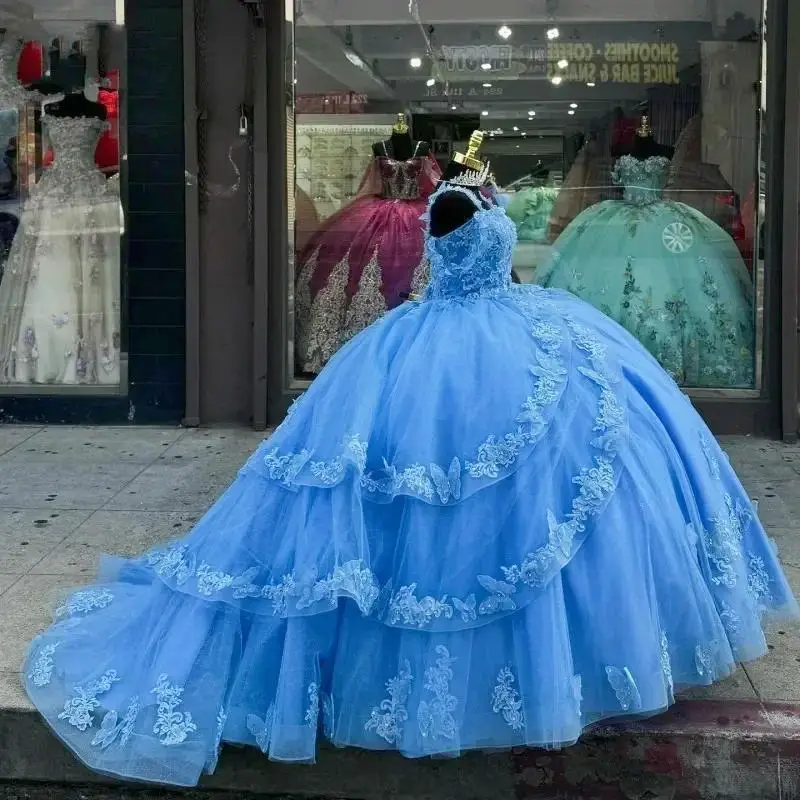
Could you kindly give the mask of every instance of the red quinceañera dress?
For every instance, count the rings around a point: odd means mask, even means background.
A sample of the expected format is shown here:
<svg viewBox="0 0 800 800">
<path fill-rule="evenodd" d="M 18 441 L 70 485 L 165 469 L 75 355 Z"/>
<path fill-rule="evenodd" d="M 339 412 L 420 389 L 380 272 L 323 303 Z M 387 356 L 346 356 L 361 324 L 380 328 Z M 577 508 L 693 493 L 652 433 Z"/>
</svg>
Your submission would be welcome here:
<svg viewBox="0 0 800 800">
<path fill-rule="evenodd" d="M 324 222 L 299 255 L 296 276 L 295 328 L 297 366 L 302 372 L 317 373 L 343 344 L 383 314 L 403 302 L 404 293 L 419 291 L 427 284 L 429 270 L 424 254 L 423 228 L 420 218 L 441 174 L 438 163 L 429 155 L 420 156 L 418 143 L 411 158 L 405 161 L 392 159 L 384 147 L 384 155 L 376 156 L 367 170 L 355 199 Z"/>
</svg>

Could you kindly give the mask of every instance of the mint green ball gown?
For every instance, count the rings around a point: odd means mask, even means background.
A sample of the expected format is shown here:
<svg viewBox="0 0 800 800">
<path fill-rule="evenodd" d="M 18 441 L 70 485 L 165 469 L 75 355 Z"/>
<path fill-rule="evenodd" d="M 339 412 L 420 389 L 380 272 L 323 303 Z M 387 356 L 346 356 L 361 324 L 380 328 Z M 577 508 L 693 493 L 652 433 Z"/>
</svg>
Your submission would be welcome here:
<svg viewBox="0 0 800 800">
<path fill-rule="evenodd" d="M 553 207 L 558 196 L 558 191 L 555 187 L 543 186 L 536 186 L 522 189 L 513 194 L 506 208 L 506 213 L 516 226 L 518 242 L 547 243 L 547 231 L 550 217 Z"/>
<path fill-rule="evenodd" d="M 624 187 L 623 200 L 603 200 L 580 213 L 557 238 L 549 258 L 536 273 L 541 286 L 565 289 L 595 306 L 635 335 L 678 383 L 689 387 L 752 387 L 754 375 L 754 329 L 753 284 L 741 255 L 729 233 L 691 206 L 662 197 L 671 161 L 661 156 L 643 160 L 627 155 L 618 160 L 613 171 L 613 180 Z"/>
</svg>

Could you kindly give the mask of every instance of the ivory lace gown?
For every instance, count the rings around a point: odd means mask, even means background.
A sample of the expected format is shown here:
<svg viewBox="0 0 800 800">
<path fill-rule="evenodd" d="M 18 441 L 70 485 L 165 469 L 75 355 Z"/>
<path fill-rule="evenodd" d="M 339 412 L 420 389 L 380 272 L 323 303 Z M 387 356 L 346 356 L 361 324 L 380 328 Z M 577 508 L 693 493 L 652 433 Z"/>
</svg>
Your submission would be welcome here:
<svg viewBox="0 0 800 800">
<path fill-rule="evenodd" d="M 25 203 L 0 290 L 0 382 L 20 384 L 117 384 L 120 379 L 119 345 L 120 315 L 120 215 L 119 194 L 94 164 L 94 147 L 104 124 L 95 118 L 44 117 L 44 124 L 56 154 L 55 163 L 44 170 Z"/>
</svg>

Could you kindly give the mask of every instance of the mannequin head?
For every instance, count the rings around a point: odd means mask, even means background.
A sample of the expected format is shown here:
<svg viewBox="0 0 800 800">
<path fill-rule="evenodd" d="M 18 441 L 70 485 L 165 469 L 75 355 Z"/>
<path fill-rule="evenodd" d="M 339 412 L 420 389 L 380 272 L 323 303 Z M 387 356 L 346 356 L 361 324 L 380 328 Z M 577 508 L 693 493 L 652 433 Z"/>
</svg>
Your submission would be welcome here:
<svg viewBox="0 0 800 800">
<path fill-rule="evenodd" d="M 477 155 L 483 140 L 483 131 L 476 131 L 471 135 L 466 153 L 454 153 L 441 178 L 441 183 L 457 182 L 478 196 L 482 195 L 481 190 L 488 175 L 488 167 Z M 434 237 L 444 236 L 469 221 L 476 211 L 475 203 L 461 191 L 444 191 L 435 201 L 430 212 L 430 234 Z"/>
<path fill-rule="evenodd" d="M 616 157 L 623 155 L 631 155 L 641 161 L 651 157 L 662 157 L 671 158 L 674 152 L 672 148 L 660 144 L 654 137 L 654 132 L 650 126 L 648 115 L 643 115 L 640 124 L 636 129 L 630 146 L 614 149 L 612 154 Z"/>
<path fill-rule="evenodd" d="M 404 113 L 400 112 L 394 125 L 389 140 L 374 143 L 372 149 L 375 156 L 388 156 L 394 159 L 404 161 L 415 155 L 422 156 L 428 155 L 430 148 L 426 142 L 414 142 Z"/>
</svg>

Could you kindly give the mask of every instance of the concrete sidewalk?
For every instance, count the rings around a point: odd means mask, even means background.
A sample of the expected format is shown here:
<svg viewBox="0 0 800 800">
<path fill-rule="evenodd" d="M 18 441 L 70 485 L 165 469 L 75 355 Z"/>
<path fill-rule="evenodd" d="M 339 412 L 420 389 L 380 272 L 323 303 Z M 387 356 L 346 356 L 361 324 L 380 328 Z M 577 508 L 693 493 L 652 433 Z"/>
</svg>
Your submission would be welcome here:
<svg viewBox="0 0 800 800">
<path fill-rule="evenodd" d="M 17 674 L 28 642 L 51 618 L 52 609 L 67 590 L 91 580 L 100 553 L 131 555 L 186 532 L 229 482 L 263 435 L 243 430 L 198 430 L 135 428 L 43 428 L 0 426 L 0 780 L 83 784 L 97 779 L 85 772 L 44 729 L 21 690 Z M 709 690 L 690 694 L 665 718 L 640 725 L 598 730 L 576 747 L 557 754 L 519 753 L 472 756 L 454 761 L 409 762 L 387 755 L 324 750 L 315 768 L 272 765 L 253 751 L 228 752 L 210 786 L 240 793 L 266 791 L 304 796 L 443 798 L 523 797 L 738 798 L 800 797 L 800 631 L 787 629 L 771 633 L 771 655 Z M 722 441 L 751 496 L 758 499 L 760 517 L 778 543 L 792 585 L 800 594 L 800 447 L 742 437 Z"/>
</svg>

